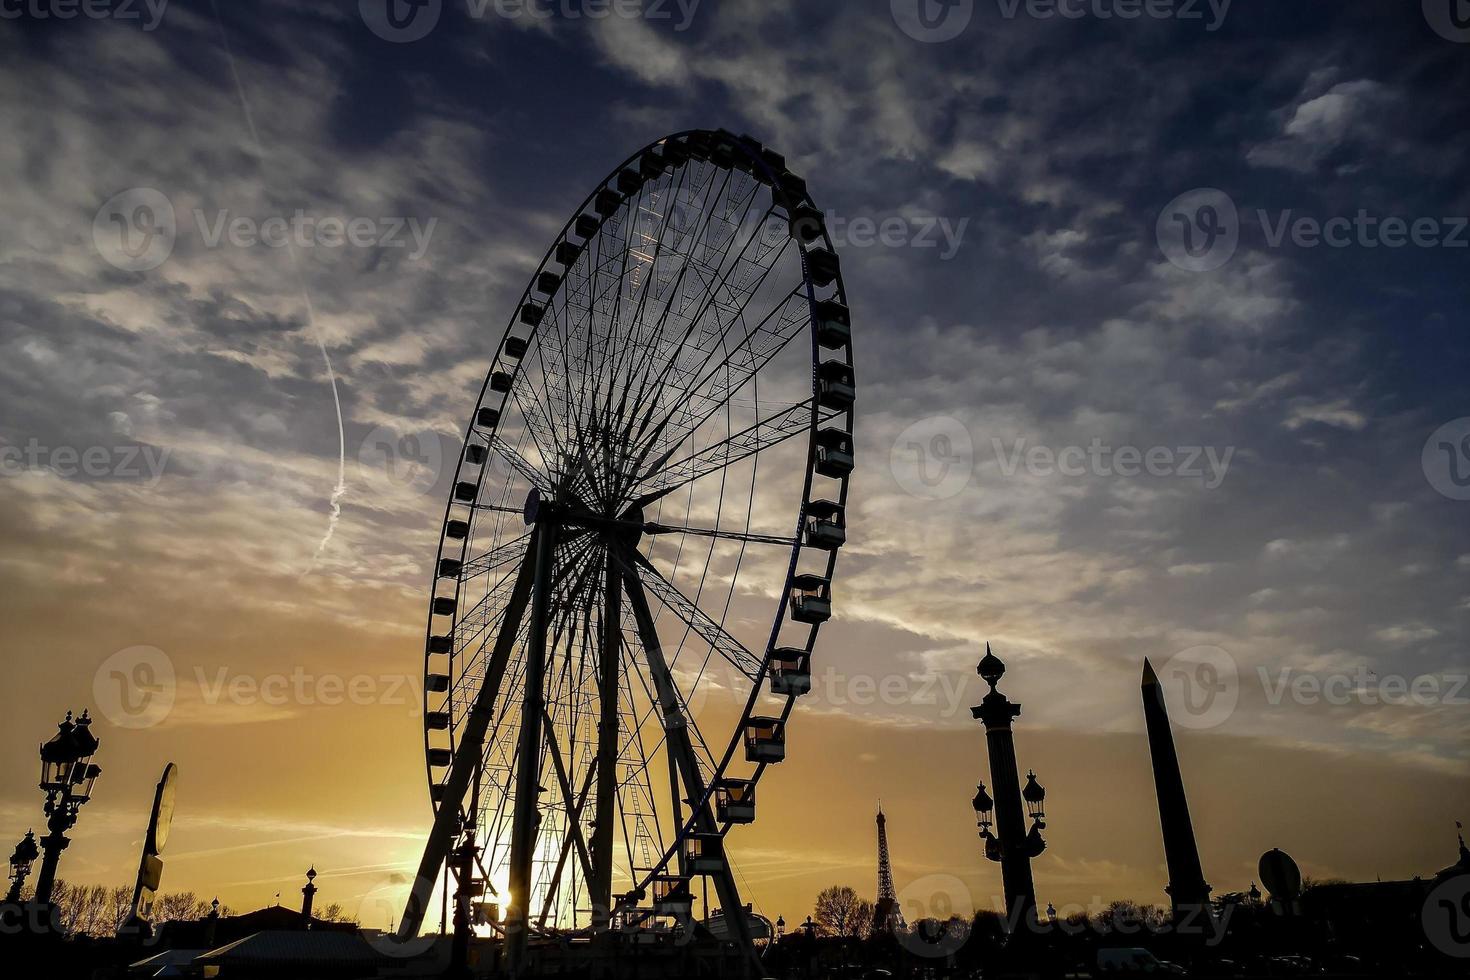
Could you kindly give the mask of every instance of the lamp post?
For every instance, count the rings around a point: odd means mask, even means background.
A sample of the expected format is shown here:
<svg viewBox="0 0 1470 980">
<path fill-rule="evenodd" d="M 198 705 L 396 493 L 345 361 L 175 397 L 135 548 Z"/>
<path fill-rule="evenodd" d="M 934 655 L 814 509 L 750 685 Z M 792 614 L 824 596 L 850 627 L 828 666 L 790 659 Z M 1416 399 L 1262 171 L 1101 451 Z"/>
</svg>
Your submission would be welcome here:
<svg viewBox="0 0 1470 980">
<path fill-rule="evenodd" d="M 49 905 L 60 854 L 71 843 L 64 833 L 75 825 L 81 806 L 89 801 L 95 781 L 102 770 L 90 761 L 101 743 L 90 731 L 91 719 L 86 711 L 73 723 L 71 711 L 59 726 L 57 734 L 40 747 L 41 776 L 40 789 L 46 793 L 45 811 L 49 833 L 40 841 L 44 856 L 36 887 L 35 903 L 42 908 Z"/>
<path fill-rule="evenodd" d="M 1046 848 L 1040 831 L 1045 828 L 1044 790 L 1030 771 L 1024 791 L 1020 785 L 1011 725 L 1022 709 L 999 692 L 996 686 L 1005 672 L 1005 664 L 993 655 L 988 644 L 986 654 L 976 669 L 991 689 L 971 714 L 985 725 L 991 776 L 996 796 L 992 799 L 982 782 L 972 802 L 987 858 L 1001 865 L 1008 920 L 1012 932 L 1037 925 L 1036 902 L 1030 861 Z M 1029 833 L 1024 825 L 1028 814 L 1032 822 Z"/>
<path fill-rule="evenodd" d="M 28 876 L 36 859 L 40 853 L 33 831 L 29 831 L 17 845 L 10 859 L 10 877 L 12 883 L 5 902 L 17 905 L 21 900 L 21 894 L 25 880 Z"/>
</svg>

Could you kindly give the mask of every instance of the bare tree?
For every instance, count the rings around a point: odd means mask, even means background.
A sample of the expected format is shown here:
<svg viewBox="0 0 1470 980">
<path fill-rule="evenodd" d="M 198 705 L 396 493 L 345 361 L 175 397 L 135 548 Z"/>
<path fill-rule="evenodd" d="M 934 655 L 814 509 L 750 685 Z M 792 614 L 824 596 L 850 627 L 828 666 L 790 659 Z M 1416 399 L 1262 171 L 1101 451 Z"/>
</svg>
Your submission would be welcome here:
<svg viewBox="0 0 1470 980">
<path fill-rule="evenodd" d="M 357 920 L 348 916 L 340 903 L 332 902 L 314 915 L 322 921 L 336 923 L 356 922 Z"/>
<path fill-rule="evenodd" d="M 201 899 L 192 891 L 177 893 L 162 893 L 155 901 L 153 911 L 153 922 L 158 923 L 173 921 L 195 921 L 208 915 L 211 909 L 209 903 Z"/>
<path fill-rule="evenodd" d="M 860 897 L 851 886 L 832 886 L 823 890 L 816 898 L 813 918 L 821 932 L 826 935 L 862 938 L 871 929 L 874 913 L 873 905 Z"/>
</svg>

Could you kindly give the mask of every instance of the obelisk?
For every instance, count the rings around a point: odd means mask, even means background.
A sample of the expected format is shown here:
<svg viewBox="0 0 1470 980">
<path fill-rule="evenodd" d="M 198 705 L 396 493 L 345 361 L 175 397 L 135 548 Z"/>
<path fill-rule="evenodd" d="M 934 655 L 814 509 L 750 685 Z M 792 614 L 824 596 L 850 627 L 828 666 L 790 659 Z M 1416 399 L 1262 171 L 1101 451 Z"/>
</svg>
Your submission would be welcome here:
<svg viewBox="0 0 1470 980">
<path fill-rule="evenodd" d="M 1210 889 L 1204 878 L 1162 687 L 1150 663 L 1146 657 L 1142 677 L 1142 697 L 1158 802 L 1169 881 L 1168 890 L 1176 919 L 1196 916 L 1208 906 Z"/>
</svg>

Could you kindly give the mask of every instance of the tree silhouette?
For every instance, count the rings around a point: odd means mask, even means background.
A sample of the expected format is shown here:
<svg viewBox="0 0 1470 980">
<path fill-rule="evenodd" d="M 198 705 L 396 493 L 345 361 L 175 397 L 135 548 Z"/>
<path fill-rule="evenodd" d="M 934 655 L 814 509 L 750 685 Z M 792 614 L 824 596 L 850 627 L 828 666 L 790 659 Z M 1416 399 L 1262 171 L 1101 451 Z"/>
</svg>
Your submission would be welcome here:
<svg viewBox="0 0 1470 980">
<path fill-rule="evenodd" d="M 865 938 L 870 931 L 874 915 L 874 907 L 871 903 L 859 897 L 855 889 L 849 886 L 834 886 L 825 889 L 817 896 L 812 917 L 822 934 L 845 938 Z"/>
</svg>

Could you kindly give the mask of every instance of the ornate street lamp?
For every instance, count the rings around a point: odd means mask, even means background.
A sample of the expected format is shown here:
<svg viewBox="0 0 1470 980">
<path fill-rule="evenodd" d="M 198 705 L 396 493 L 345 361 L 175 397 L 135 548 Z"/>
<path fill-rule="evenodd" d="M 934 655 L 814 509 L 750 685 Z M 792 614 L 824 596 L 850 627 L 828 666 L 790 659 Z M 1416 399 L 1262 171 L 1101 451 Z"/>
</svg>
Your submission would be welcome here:
<svg viewBox="0 0 1470 980">
<path fill-rule="evenodd" d="M 12 883 L 6 901 L 13 904 L 20 902 L 23 885 L 40 853 L 33 831 L 29 831 L 17 845 L 10 859 L 10 876 Z"/>
<path fill-rule="evenodd" d="M 786 923 L 783 916 L 778 916 L 775 926 L 777 940 L 780 940 L 784 936 Z"/>
<path fill-rule="evenodd" d="M 1044 810 L 1045 790 L 1037 781 L 1036 775 L 1033 770 L 1028 770 L 1027 782 L 1022 792 L 1022 796 L 1025 801 L 1028 815 L 1033 822 L 1043 830 L 1045 826 L 1045 815 Z"/>
<path fill-rule="evenodd" d="M 992 782 L 996 795 L 993 801 L 982 782 L 972 803 L 978 817 L 979 835 L 985 842 L 985 856 L 1001 865 L 1008 917 L 1018 927 L 1036 924 L 1036 902 L 1030 862 L 1047 847 L 1040 831 L 1045 828 L 1045 791 L 1030 771 L 1024 791 L 1020 785 L 1011 723 L 1021 713 L 1021 705 L 1012 702 L 996 689 L 1007 667 L 987 646 L 986 654 L 976 669 L 991 689 L 971 714 L 985 726 Z M 1027 815 L 1032 822 L 1028 833 L 1025 826 Z M 993 810 L 995 832 L 991 832 Z"/>
<path fill-rule="evenodd" d="M 75 825 L 81 806 L 88 802 L 101 769 L 90 761 L 101 743 L 91 732 L 91 719 L 86 711 L 73 723 L 71 711 L 59 726 L 57 734 L 40 747 L 41 777 L 39 787 L 47 796 L 44 809 L 49 833 L 41 842 L 44 856 L 36 888 L 35 903 L 43 907 L 49 904 L 60 854 L 71 843 L 64 833 Z"/>
</svg>

